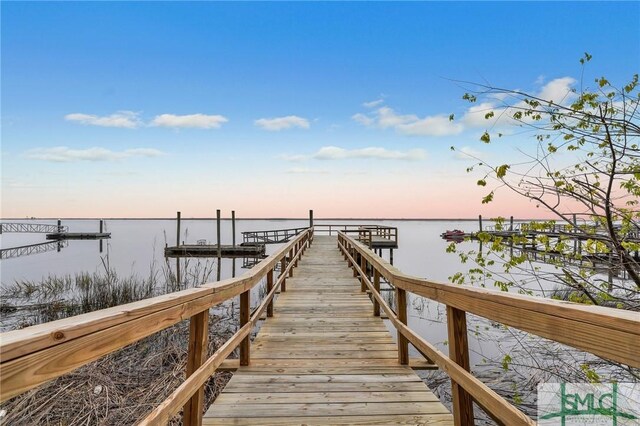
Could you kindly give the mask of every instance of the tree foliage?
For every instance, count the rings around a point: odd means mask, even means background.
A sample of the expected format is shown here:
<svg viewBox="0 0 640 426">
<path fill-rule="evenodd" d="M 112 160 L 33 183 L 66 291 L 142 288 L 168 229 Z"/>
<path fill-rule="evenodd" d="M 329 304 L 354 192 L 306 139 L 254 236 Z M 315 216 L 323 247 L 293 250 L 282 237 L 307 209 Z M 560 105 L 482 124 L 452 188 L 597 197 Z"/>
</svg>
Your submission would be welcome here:
<svg viewBox="0 0 640 426">
<path fill-rule="evenodd" d="M 477 236 L 485 250 L 459 253 L 464 261 L 474 260 L 477 265 L 466 274 L 458 274 L 452 278 L 457 282 L 475 282 L 485 286 L 489 281 L 502 290 L 518 287 L 521 292 L 531 292 L 531 284 L 543 280 L 561 283 L 567 297 L 576 302 L 614 306 L 629 309 L 639 309 L 638 294 L 640 287 L 640 205 L 640 124 L 638 108 L 640 101 L 638 75 L 634 74 L 626 84 L 616 88 L 605 76 L 596 78 L 591 89 L 582 82 L 580 89 L 574 89 L 561 99 L 546 99 L 534 94 L 486 85 L 474 85 L 474 90 L 464 93 L 463 100 L 476 105 L 492 105 L 483 112 L 488 126 L 479 139 L 486 144 L 499 144 L 509 138 L 529 137 L 530 142 L 521 148 L 522 158 L 513 163 L 493 164 L 481 160 L 467 171 L 483 171 L 476 184 L 489 190 L 480 202 L 491 203 L 505 187 L 553 215 L 553 220 L 519 224 L 521 232 L 508 236 L 482 232 Z M 527 244 L 554 266 L 550 269 L 539 266 L 524 249 Z M 497 218 L 495 230 L 507 230 L 504 220 Z M 592 58 L 586 54 L 580 61 L 583 69 Z M 523 236 L 528 230 L 537 234 L 533 239 Z M 498 99 L 500 103 L 480 103 L 485 99 Z M 503 269 L 496 271 L 497 262 Z"/>
</svg>

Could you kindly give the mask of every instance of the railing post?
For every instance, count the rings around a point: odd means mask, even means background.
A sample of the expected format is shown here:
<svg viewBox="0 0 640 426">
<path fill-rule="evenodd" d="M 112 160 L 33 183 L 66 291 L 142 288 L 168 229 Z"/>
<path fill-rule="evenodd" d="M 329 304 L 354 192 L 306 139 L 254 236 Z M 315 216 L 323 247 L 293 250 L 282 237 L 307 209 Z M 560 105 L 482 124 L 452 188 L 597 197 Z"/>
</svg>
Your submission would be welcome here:
<svg viewBox="0 0 640 426">
<path fill-rule="evenodd" d="M 186 369 L 186 377 L 189 377 L 200 367 L 207 356 L 208 340 L 208 329 L 209 311 L 208 309 L 195 315 L 190 318 L 190 325 L 188 355 Z M 201 425 L 202 421 L 204 397 L 204 387 L 201 387 L 186 403 L 183 408 L 183 424 L 186 426 L 197 426 Z"/>
<path fill-rule="evenodd" d="M 361 288 L 361 292 L 365 292 L 367 287 L 366 286 L 365 282 L 367 274 L 367 263 L 366 258 L 362 255 L 361 254 L 360 260 L 361 276 L 360 274 Z"/>
<path fill-rule="evenodd" d="M 407 323 L 407 302 L 406 291 L 396 286 L 396 301 L 397 311 L 396 313 L 399 321 L 406 325 Z M 408 340 L 400 333 L 397 334 L 398 358 L 399 363 L 403 365 L 408 365 L 409 361 L 409 355 Z"/>
<path fill-rule="evenodd" d="M 250 292 L 249 290 L 240 294 L 240 327 L 242 327 L 248 323 L 250 318 Z M 241 341 L 239 346 L 240 350 L 240 366 L 248 366 L 250 362 L 250 337 L 249 335 Z"/>
<path fill-rule="evenodd" d="M 466 316 L 466 312 L 447 305 L 448 344 L 449 348 L 449 358 L 455 362 L 467 371 L 470 371 Z M 461 426 L 472 425 L 474 421 L 472 398 L 464 389 L 452 380 L 452 406 L 455 426 Z"/>
<path fill-rule="evenodd" d="M 267 294 L 272 290 L 274 281 L 273 280 L 273 274 L 274 270 L 272 268 L 267 274 Z M 273 298 L 272 298 L 267 307 L 267 317 L 273 317 Z"/>
<path fill-rule="evenodd" d="M 353 273 L 353 277 L 357 277 L 358 275 L 356 267 L 356 263 L 357 265 L 359 261 L 358 257 L 359 255 L 355 249 L 354 247 L 352 250 L 353 255 L 351 256 L 354 258 Z"/>
<path fill-rule="evenodd" d="M 373 285 L 375 290 L 379 295 L 380 293 L 380 274 L 378 270 L 374 266 L 373 276 L 374 274 L 373 281 Z M 380 306 L 376 298 L 374 296 L 373 301 L 373 310 L 374 316 L 380 316 Z"/>
<path fill-rule="evenodd" d="M 292 248 L 289 252 L 288 257 L 289 255 L 289 262 L 290 264 L 293 260 L 293 250 Z M 289 271 L 289 277 L 293 277 L 293 269 L 295 268 L 291 267 Z"/>
<path fill-rule="evenodd" d="M 281 270 L 280 274 L 281 276 L 285 273 L 286 265 L 286 256 L 284 256 L 281 261 Z M 285 292 L 286 290 L 286 276 L 285 276 L 282 281 L 281 286 L 281 292 Z"/>
</svg>

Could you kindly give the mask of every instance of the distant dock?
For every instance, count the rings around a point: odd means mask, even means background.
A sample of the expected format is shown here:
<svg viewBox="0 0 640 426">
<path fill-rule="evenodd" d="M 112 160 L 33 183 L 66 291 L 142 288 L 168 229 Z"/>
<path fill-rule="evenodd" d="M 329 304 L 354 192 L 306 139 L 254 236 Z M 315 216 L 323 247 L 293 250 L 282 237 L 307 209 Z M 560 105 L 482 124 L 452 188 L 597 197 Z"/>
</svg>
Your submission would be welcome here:
<svg viewBox="0 0 640 426">
<path fill-rule="evenodd" d="M 111 237 L 111 233 L 98 232 L 96 233 L 87 232 L 83 233 L 65 232 L 58 232 L 54 233 L 46 234 L 46 240 L 88 240 L 107 239 Z"/>
<path fill-rule="evenodd" d="M 175 258 L 176 257 L 217 257 L 218 255 L 225 258 L 261 257 L 265 255 L 266 250 L 264 245 L 221 245 L 218 253 L 218 245 L 198 245 L 188 244 L 185 245 L 166 247 L 164 251 L 165 257 Z"/>
</svg>

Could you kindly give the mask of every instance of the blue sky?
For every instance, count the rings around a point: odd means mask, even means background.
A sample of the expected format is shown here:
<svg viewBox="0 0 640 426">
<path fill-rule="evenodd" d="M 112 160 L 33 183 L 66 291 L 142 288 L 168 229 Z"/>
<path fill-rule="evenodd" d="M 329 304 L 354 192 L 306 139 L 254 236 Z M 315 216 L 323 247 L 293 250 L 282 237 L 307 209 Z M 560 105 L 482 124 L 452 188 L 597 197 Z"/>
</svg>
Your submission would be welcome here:
<svg viewBox="0 0 640 426">
<path fill-rule="evenodd" d="M 302 216 L 312 207 L 318 216 L 466 217 L 479 210 L 508 215 L 511 202 L 481 207 L 474 177 L 465 173 L 466 164 L 448 149 L 452 144 L 497 160 L 510 160 L 520 142 L 488 147 L 477 141 L 483 126 L 461 123 L 459 128 L 440 119 L 453 113 L 463 118 L 469 106 L 460 99 L 465 90 L 452 80 L 484 82 L 538 93 L 558 81 L 559 90 L 577 84 L 581 70 L 578 60 L 587 50 L 594 58 L 586 75 L 605 75 L 613 82 L 623 82 L 640 69 L 640 2 L 572 2 L 279 3 L 145 2 L 65 3 L 2 2 L 2 216 L 171 216 L 177 209 L 194 216 L 210 216 L 216 208 L 235 209 L 246 216 Z M 452 194 L 476 202 L 472 210 L 449 202 Z"/>
</svg>

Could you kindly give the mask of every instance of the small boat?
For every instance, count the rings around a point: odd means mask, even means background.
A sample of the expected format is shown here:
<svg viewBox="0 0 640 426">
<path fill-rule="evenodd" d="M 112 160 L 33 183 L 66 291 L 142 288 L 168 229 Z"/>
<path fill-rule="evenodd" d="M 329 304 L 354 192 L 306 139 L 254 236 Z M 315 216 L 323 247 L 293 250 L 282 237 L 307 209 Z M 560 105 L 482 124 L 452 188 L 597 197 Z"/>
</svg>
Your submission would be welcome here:
<svg viewBox="0 0 640 426">
<path fill-rule="evenodd" d="M 466 232 L 456 229 L 452 230 L 448 230 L 441 234 L 441 237 L 445 239 L 460 239 L 464 238 Z"/>
</svg>

